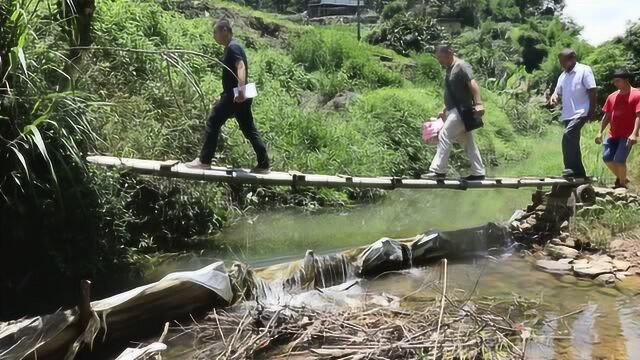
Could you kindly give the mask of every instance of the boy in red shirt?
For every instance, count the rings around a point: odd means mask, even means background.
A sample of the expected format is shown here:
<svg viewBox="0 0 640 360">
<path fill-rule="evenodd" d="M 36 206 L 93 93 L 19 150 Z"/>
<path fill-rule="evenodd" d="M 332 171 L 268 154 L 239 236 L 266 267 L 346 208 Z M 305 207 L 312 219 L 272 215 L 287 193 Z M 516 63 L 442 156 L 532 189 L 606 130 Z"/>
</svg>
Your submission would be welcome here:
<svg viewBox="0 0 640 360">
<path fill-rule="evenodd" d="M 611 125 L 609 136 L 603 144 L 603 159 L 609 168 L 616 177 L 615 188 L 626 188 L 628 181 L 626 176 L 627 172 L 626 161 L 633 145 L 636 144 L 639 135 L 640 121 L 640 90 L 633 88 L 630 83 L 632 77 L 630 73 L 620 70 L 616 70 L 613 76 L 613 83 L 618 90 L 608 96 L 603 109 L 604 114 L 601 125 L 601 128 L 597 135 L 595 140 L 598 145 L 602 142 L 602 135 L 607 126 Z"/>
</svg>

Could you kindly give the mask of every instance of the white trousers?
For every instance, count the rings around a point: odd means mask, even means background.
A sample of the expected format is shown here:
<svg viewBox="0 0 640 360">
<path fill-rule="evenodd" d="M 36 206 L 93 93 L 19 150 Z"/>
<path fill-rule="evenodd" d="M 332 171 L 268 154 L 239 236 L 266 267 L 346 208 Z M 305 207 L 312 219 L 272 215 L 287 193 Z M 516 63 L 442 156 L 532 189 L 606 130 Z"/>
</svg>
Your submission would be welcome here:
<svg viewBox="0 0 640 360">
<path fill-rule="evenodd" d="M 446 174 L 448 171 L 448 159 L 453 147 L 453 142 L 458 142 L 464 147 L 471 164 L 471 175 L 485 175 L 485 168 L 478 148 L 474 141 L 472 132 L 467 132 L 457 109 L 447 110 L 447 118 L 441 131 L 439 132 L 437 150 L 436 154 L 430 166 L 430 171 L 440 174 Z"/>
</svg>

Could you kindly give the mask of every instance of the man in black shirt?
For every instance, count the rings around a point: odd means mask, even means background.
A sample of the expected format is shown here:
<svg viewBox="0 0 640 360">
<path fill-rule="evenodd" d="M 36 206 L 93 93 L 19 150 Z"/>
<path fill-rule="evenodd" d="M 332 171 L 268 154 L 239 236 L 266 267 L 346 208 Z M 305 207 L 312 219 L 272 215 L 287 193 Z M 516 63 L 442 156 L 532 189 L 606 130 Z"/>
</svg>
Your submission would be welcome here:
<svg viewBox="0 0 640 360">
<path fill-rule="evenodd" d="M 265 146 L 255 126 L 251 109 L 252 99 L 247 99 L 245 95 L 245 86 L 248 76 L 248 63 L 244 49 L 234 40 L 231 26 L 228 20 L 223 19 L 214 24 L 214 38 L 217 43 L 225 47 L 223 62 L 224 66 L 222 76 L 223 91 L 219 100 L 215 103 L 211 112 L 208 117 L 204 143 L 199 158 L 189 163 L 189 167 L 209 168 L 217 147 L 220 131 L 225 122 L 231 117 L 235 117 L 243 134 L 250 142 L 257 156 L 257 165 L 252 171 L 258 173 L 268 173 L 270 169 L 270 163 Z M 237 88 L 237 95 L 234 95 L 234 88 Z"/>
</svg>

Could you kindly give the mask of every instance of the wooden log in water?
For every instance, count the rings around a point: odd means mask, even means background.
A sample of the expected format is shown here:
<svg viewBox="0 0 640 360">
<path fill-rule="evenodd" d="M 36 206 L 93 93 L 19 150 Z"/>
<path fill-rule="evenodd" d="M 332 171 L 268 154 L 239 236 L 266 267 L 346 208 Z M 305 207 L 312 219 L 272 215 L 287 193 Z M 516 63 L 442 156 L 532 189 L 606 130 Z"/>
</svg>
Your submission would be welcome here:
<svg viewBox="0 0 640 360">
<path fill-rule="evenodd" d="M 336 187 L 394 189 L 400 188 L 413 189 L 453 189 L 460 190 L 490 188 L 509 188 L 567 186 L 574 187 L 585 184 L 591 183 L 591 179 L 567 179 L 556 177 L 497 178 L 478 181 L 467 181 L 459 179 L 432 180 L 420 179 L 409 179 L 393 177 L 362 177 L 343 175 L 333 175 L 305 174 L 295 171 L 284 172 L 274 171 L 268 174 L 261 174 L 251 173 L 249 169 L 236 168 L 214 167 L 210 169 L 194 169 L 174 160 L 168 161 L 163 161 L 123 158 L 108 156 L 89 156 L 86 161 L 101 166 L 122 168 L 133 172 L 146 175 L 214 182 L 221 182 L 233 184 L 246 184 L 280 186 Z"/>
</svg>

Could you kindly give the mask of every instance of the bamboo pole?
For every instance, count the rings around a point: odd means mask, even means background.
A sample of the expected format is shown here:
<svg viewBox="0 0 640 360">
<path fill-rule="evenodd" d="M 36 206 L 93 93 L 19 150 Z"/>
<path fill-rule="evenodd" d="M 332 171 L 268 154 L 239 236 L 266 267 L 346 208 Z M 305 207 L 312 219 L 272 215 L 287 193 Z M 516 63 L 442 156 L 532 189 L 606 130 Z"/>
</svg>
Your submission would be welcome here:
<svg viewBox="0 0 640 360">
<path fill-rule="evenodd" d="M 500 188 L 515 189 L 529 187 L 539 188 L 544 187 L 562 186 L 574 187 L 591 183 L 592 179 L 569 179 L 554 177 L 496 178 L 479 181 L 467 181 L 459 179 L 434 180 L 418 179 L 407 179 L 395 177 L 363 177 L 339 175 L 304 174 L 295 171 L 287 172 L 272 172 L 268 174 L 261 174 L 251 173 L 248 169 L 216 167 L 205 169 L 190 168 L 183 164 L 176 161 L 161 161 L 125 158 L 121 158 L 109 156 L 89 156 L 86 161 L 101 166 L 120 168 L 133 172 L 146 175 L 202 181 L 221 182 L 232 184 L 246 184 L 272 186 L 319 187 L 375 188 L 391 190 L 400 188 L 411 189 L 449 189 L 458 190 Z"/>
</svg>

